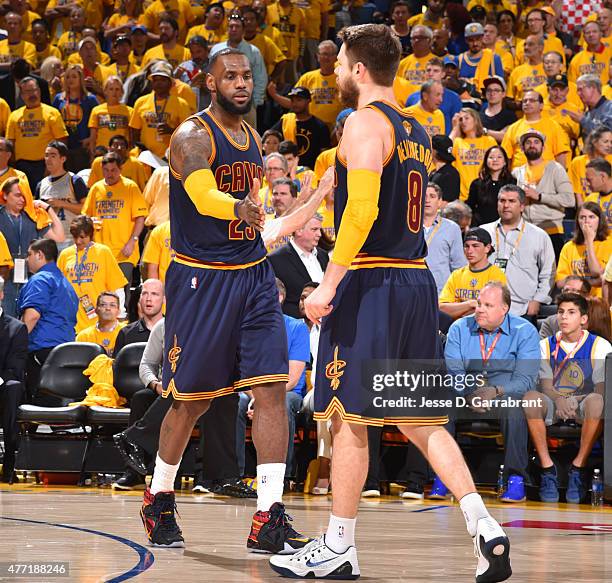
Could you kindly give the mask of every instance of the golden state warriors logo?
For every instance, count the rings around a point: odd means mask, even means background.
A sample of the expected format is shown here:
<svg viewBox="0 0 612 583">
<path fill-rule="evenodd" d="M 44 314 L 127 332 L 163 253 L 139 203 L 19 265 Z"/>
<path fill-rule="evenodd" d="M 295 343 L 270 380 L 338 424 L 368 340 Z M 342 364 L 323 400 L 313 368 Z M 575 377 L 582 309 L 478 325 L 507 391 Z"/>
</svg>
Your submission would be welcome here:
<svg viewBox="0 0 612 583">
<path fill-rule="evenodd" d="M 412 131 L 412 125 L 409 121 L 405 120 L 402 123 L 403 126 L 406 131 L 407 135 L 410 135 Z"/>
<path fill-rule="evenodd" d="M 584 372 L 578 362 L 574 361 L 570 361 L 564 368 L 560 376 L 557 380 L 555 386 L 555 390 L 563 396 L 570 396 L 583 389 L 585 380 Z"/>
<path fill-rule="evenodd" d="M 338 346 L 336 346 L 334 350 L 334 357 L 332 361 L 326 365 L 326 377 L 331 380 L 330 385 L 333 391 L 338 390 L 340 383 L 340 379 L 344 373 L 343 369 L 344 369 L 347 363 L 343 360 L 338 359 Z"/>
<path fill-rule="evenodd" d="M 478 283 L 478 280 L 476 279 L 471 279 L 470 281 L 470 285 L 471 287 L 475 287 Z"/>
<path fill-rule="evenodd" d="M 173 347 L 169 350 L 168 355 L 168 360 L 171 366 L 171 372 L 174 373 L 176 372 L 177 364 L 180 357 L 181 348 L 178 346 L 177 337 L 178 336 L 174 335 L 174 342 Z"/>
</svg>

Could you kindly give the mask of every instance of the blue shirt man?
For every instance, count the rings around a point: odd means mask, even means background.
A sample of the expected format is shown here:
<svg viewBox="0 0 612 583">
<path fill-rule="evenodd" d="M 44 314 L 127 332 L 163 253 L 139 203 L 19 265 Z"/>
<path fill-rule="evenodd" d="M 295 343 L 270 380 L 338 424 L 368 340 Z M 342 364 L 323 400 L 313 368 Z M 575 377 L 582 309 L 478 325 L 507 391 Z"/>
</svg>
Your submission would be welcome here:
<svg viewBox="0 0 612 583">
<path fill-rule="evenodd" d="M 508 485 L 500 499 L 505 502 L 519 502 L 525 499 L 524 481 L 527 476 L 528 454 L 528 431 L 521 404 L 523 395 L 536 386 L 540 359 L 539 336 L 536 329 L 529 321 L 509 313 L 511 303 L 510 290 L 499 282 L 490 282 L 483 287 L 478 298 L 478 306 L 474 315 L 463 317 L 452 324 L 449 330 L 445 347 L 445 360 L 449 372 L 455 376 L 469 373 L 482 375 L 484 386 L 466 392 L 465 397 L 469 407 L 475 414 L 483 414 L 490 410 L 494 410 L 499 421 L 505 444 L 504 475 L 509 476 Z M 465 416 L 466 410 L 458 409 L 458 416 Z"/>
<path fill-rule="evenodd" d="M 285 325 L 287 334 L 288 348 L 288 362 L 295 361 L 307 363 L 310 361 L 310 338 L 309 331 L 303 320 L 299 320 L 284 314 Z M 306 385 L 305 374 L 305 367 L 292 391 L 303 397 L 305 392 Z"/>
<path fill-rule="evenodd" d="M 54 347 L 65 342 L 73 341 L 75 336 L 76 315 L 78 307 L 78 298 L 72 286 L 57 267 L 57 246 L 55 242 L 47 239 L 40 239 L 31 243 L 28 252 L 28 267 L 34 274 L 24 286 L 19 294 L 18 305 L 22 318 L 29 330 L 28 352 L 34 352 Z"/>
</svg>

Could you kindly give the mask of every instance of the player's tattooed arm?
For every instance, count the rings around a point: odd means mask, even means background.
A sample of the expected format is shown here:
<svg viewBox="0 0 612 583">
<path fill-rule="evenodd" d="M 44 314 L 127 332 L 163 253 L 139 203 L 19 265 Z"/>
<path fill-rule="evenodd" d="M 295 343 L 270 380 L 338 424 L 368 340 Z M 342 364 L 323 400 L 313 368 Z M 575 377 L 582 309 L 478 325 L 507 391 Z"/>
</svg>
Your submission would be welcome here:
<svg viewBox="0 0 612 583">
<path fill-rule="evenodd" d="M 207 130 L 193 121 L 189 120 L 180 125 L 172 139 L 171 145 L 170 160 L 174 171 L 180 174 L 183 184 L 191 173 L 200 169 L 210 169 L 208 160 L 212 152 L 212 145 L 210 136 Z"/>
</svg>

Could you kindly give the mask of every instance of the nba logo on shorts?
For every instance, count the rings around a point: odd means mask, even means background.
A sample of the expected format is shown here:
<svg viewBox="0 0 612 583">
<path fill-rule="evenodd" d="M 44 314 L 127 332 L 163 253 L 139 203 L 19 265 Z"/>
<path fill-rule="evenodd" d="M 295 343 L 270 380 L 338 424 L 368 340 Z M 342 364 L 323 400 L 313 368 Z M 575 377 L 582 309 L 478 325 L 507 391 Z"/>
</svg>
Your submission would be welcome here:
<svg viewBox="0 0 612 583">
<path fill-rule="evenodd" d="M 198 280 L 196 276 L 194 276 L 191 280 L 191 289 L 197 289 L 198 284 Z"/>
</svg>

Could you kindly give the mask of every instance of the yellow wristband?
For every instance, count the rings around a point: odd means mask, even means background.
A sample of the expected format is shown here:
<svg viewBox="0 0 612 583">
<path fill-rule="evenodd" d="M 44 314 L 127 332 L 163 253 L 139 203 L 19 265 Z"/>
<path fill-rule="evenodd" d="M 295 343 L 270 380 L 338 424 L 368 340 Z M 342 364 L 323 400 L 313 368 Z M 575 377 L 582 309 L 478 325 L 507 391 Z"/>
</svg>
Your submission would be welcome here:
<svg viewBox="0 0 612 583">
<path fill-rule="evenodd" d="M 184 187 L 188 195 L 196 207 L 199 213 L 220 219 L 229 220 L 236 218 L 235 211 L 235 205 L 238 201 L 228 193 L 224 193 L 218 190 L 216 181 L 211 169 L 199 169 L 189 174 L 184 183 Z"/>
</svg>

